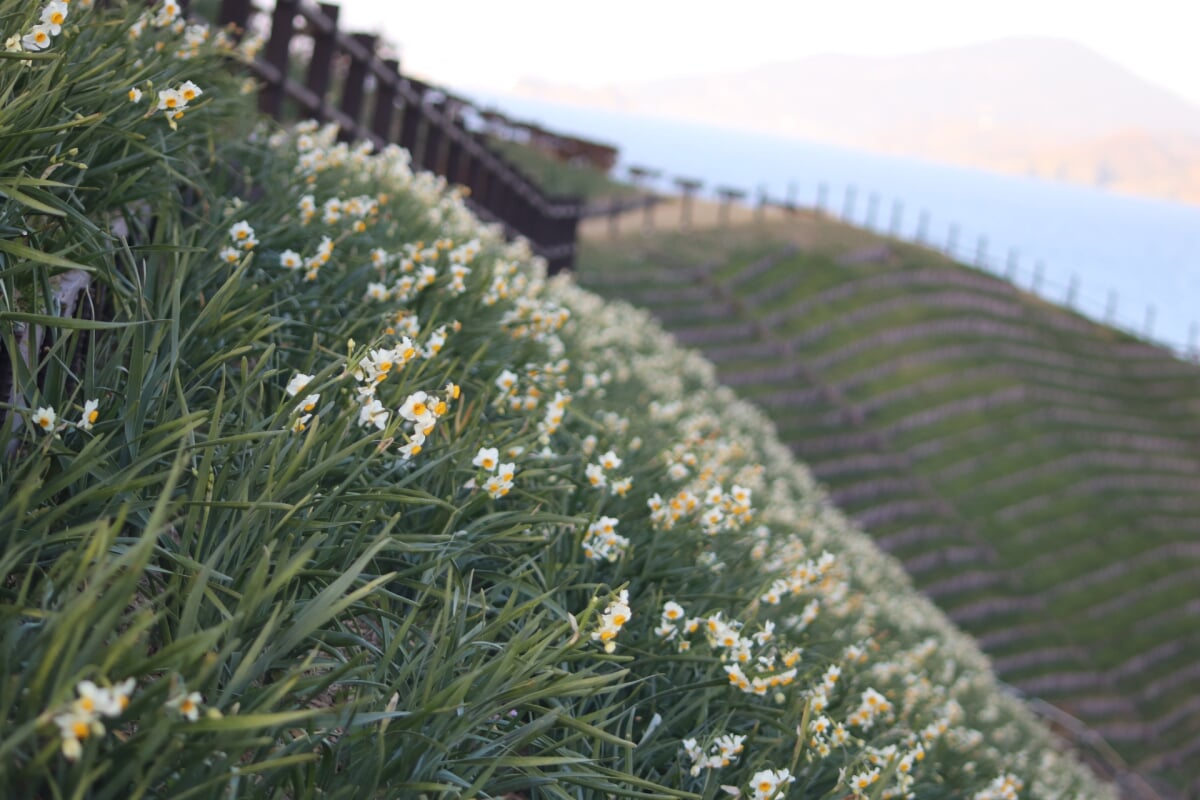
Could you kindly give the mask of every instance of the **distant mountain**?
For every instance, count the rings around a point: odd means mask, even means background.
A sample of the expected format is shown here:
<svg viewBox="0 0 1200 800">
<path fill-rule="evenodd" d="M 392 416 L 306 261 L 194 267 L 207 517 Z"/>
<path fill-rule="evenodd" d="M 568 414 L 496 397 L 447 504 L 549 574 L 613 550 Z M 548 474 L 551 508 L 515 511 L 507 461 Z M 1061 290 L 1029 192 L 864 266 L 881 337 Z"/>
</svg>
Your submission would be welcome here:
<svg viewBox="0 0 1200 800">
<path fill-rule="evenodd" d="M 1098 185 L 1116 190 L 1200 203 L 1200 107 L 1140 77 L 1086 47 L 1066 40 L 1045 38 L 1010 38 L 979 45 L 904 56 L 874 58 L 824 54 L 732 73 L 697 76 L 585 89 L 524 80 L 515 88 L 518 94 L 549 100 L 739 128 L 1006 171 Z"/>
</svg>

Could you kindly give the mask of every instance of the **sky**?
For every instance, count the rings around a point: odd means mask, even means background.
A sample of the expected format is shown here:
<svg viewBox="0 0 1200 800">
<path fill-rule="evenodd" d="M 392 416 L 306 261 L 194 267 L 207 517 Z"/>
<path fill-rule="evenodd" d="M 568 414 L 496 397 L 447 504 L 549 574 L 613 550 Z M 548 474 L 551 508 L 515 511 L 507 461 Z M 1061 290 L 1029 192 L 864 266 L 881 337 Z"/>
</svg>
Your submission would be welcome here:
<svg viewBox="0 0 1200 800">
<path fill-rule="evenodd" d="M 1009 36 L 1052 36 L 1070 39 L 1096 50 L 1142 76 L 1200 105 L 1200 3 L 1195 0 L 959 0 L 704 0 L 604 0 L 590 3 L 577 0 L 339 0 L 343 30 L 379 32 L 398 46 L 402 69 L 452 89 L 508 92 L 521 77 L 584 86 L 748 68 L 823 53 L 883 56 L 974 44 Z"/>
</svg>

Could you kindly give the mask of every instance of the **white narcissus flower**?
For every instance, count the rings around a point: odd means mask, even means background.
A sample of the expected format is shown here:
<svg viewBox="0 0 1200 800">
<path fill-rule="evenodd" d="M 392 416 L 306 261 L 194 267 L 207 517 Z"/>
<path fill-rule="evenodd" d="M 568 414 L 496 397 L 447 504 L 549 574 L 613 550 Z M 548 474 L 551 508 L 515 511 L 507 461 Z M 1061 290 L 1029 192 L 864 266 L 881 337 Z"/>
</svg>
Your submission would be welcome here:
<svg viewBox="0 0 1200 800">
<path fill-rule="evenodd" d="M 606 470 L 610 470 L 619 468 L 623 462 L 615 453 L 615 452 L 611 450 L 599 457 L 599 464 Z"/>
<path fill-rule="evenodd" d="M 300 254 L 290 249 L 284 251 L 280 256 L 280 266 L 292 270 L 299 269 L 302 264 L 302 258 Z"/>
<path fill-rule="evenodd" d="M 493 475 L 487 479 L 484 484 L 484 488 L 492 498 L 500 498 L 508 494 L 512 487 L 512 482 L 503 480 L 497 475 Z"/>
<path fill-rule="evenodd" d="M 168 707 L 178 711 L 186 720 L 194 722 L 199 719 L 200 706 L 203 702 L 203 696 L 198 692 L 193 692 L 182 694 L 167 702 Z"/>
<path fill-rule="evenodd" d="M 404 404 L 397 410 L 401 417 L 408 421 L 420 423 L 426 420 L 432 413 L 428 403 L 429 397 L 425 391 L 417 391 L 407 397 Z"/>
<path fill-rule="evenodd" d="M 300 373 L 296 373 L 287 384 L 286 391 L 288 395 L 294 397 L 312 380 L 313 376 Z"/>
<path fill-rule="evenodd" d="M 509 370 L 506 369 L 502 371 L 500 376 L 496 379 L 495 384 L 502 391 L 506 393 L 510 391 L 515 387 L 517 380 L 517 375 Z"/>
<path fill-rule="evenodd" d="M 674 601 L 668 601 L 664 603 L 662 614 L 663 619 L 673 622 L 678 621 L 683 619 L 685 615 L 685 611 L 681 605 Z"/>
<path fill-rule="evenodd" d="M 186 102 L 177 90 L 168 88 L 160 91 L 158 95 L 158 99 L 157 110 L 161 110 L 170 113 L 181 109 L 186 106 Z"/>
<path fill-rule="evenodd" d="M 474 466 L 484 469 L 490 472 L 495 470 L 498 464 L 498 448 L 480 448 L 472 462 Z"/>
<path fill-rule="evenodd" d="M 33 415 L 33 424 L 48 433 L 53 431 L 57 420 L 57 414 L 52 406 L 38 408 Z"/>
<path fill-rule="evenodd" d="M 64 757 L 71 761 L 77 760 L 82 753 L 82 741 L 92 734 L 102 735 L 104 731 L 103 725 L 93 716 L 73 710 L 65 713 L 56 715 L 53 719 L 59 729 L 61 740 L 61 749 Z"/>
<path fill-rule="evenodd" d="M 376 428 L 381 430 L 386 427 L 389 414 L 387 410 L 377 398 L 373 398 L 360 408 L 359 424 L 365 426 L 373 424 Z"/>
<path fill-rule="evenodd" d="M 154 21 L 156 26 L 160 27 L 164 27 L 174 22 L 180 13 L 180 5 L 174 0 L 165 0 Z"/>
<path fill-rule="evenodd" d="M 320 393 L 314 393 L 306 396 L 296 408 L 296 413 L 312 413 L 320 399 Z"/>
<path fill-rule="evenodd" d="M 236 244 L 255 238 L 255 234 L 253 229 L 246 220 L 241 220 L 233 225 L 229 230 L 229 234 Z"/>
<path fill-rule="evenodd" d="M 61 32 L 61 26 L 64 23 L 68 13 L 68 4 L 62 0 L 53 0 L 43 9 L 40 20 L 46 26 L 52 36 L 58 36 Z"/>
<path fill-rule="evenodd" d="M 420 453 L 423 449 L 426 438 L 425 434 L 420 431 L 415 431 L 410 437 L 408 442 L 399 449 L 400 454 L 403 459 L 411 459 Z"/>
<path fill-rule="evenodd" d="M 607 480 L 602 465 L 598 464 L 588 464 L 585 469 L 585 475 L 591 486 L 598 488 L 604 488 L 607 484 Z"/>
<path fill-rule="evenodd" d="M 21 38 L 21 44 L 25 50 L 33 52 L 41 51 L 49 46 L 52 36 L 50 27 L 46 25 L 36 25 L 26 34 Z"/>
<path fill-rule="evenodd" d="M 99 415 L 98 409 L 99 399 L 86 400 L 78 427 L 86 431 L 90 431 L 97 420 Z"/>
<path fill-rule="evenodd" d="M 203 90 L 193 82 L 189 80 L 184 82 L 178 90 L 186 104 L 203 94 Z"/>
</svg>

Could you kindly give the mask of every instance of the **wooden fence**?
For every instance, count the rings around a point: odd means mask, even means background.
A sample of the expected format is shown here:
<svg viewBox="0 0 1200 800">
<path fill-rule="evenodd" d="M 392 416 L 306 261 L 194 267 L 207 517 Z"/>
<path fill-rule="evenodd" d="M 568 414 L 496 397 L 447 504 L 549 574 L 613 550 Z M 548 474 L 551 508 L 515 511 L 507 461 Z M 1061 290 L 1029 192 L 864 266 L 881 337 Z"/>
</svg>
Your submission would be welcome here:
<svg viewBox="0 0 1200 800">
<path fill-rule="evenodd" d="M 264 85 L 258 98 L 261 110 L 281 120 L 288 110 L 284 100 L 290 100 L 303 117 L 338 124 L 344 139 L 369 140 L 379 147 L 395 143 L 412 152 L 414 166 L 431 171 L 469 189 L 468 204 L 485 221 L 502 223 L 508 236 L 519 235 L 529 240 L 535 253 L 547 259 L 551 274 L 573 266 L 578 226 L 585 205 L 580 197 L 547 195 L 507 159 L 489 147 L 482 135 L 467 128 L 463 101 L 399 72 L 399 62 L 376 54 L 376 36 L 338 30 L 338 5 L 291 0 L 277 0 L 271 18 L 269 38 L 261 56 L 250 66 Z M 256 11 L 251 0 L 222 0 L 216 23 L 246 29 Z M 294 78 L 293 40 L 308 38 L 309 57 L 303 81 Z"/>
</svg>

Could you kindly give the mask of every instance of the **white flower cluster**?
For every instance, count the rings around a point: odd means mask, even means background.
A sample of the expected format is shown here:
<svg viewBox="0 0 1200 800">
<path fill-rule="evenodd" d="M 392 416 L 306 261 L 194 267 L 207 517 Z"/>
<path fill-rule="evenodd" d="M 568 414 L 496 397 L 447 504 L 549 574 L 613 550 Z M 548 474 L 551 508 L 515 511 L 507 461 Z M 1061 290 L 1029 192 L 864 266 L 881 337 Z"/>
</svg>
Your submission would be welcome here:
<svg viewBox="0 0 1200 800">
<path fill-rule="evenodd" d="M 603 611 L 598 629 L 592 633 L 593 640 L 601 642 L 606 653 L 613 653 L 616 648 L 616 637 L 624 626 L 632 618 L 632 611 L 629 604 L 628 590 L 622 590 L 616 599 L 610 602 Z"/>
</svg>

